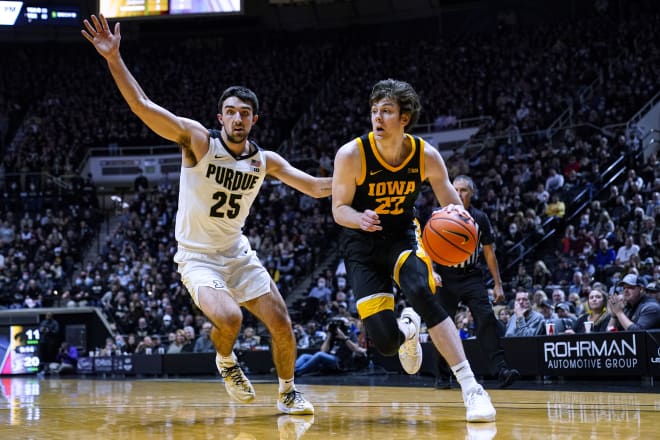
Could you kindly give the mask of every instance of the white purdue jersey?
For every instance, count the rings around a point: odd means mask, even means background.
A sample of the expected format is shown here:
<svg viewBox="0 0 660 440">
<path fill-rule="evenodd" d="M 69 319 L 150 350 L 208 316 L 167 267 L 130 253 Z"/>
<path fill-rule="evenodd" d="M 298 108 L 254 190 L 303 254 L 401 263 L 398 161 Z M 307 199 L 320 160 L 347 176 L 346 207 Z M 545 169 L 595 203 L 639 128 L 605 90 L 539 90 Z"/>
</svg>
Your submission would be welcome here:
<svg viewBox="0 0 660 440">
<path fill-rule="evenodd" d="M 222 141 L 218 130 L 210 130 L 209 150 L 194 167 L 181 167 L 178 209 L 176 217 L 175 236 L 180 247 L 193 252 L 210 253 L 225 250 L 237 244 L 242 234 L 242 229 L 254 201 L 257 196 L 266 174 L 266 155 L 256 144 L 252 143 L 255 148 L 254 152 L 237 158 L 226 148 Z"/>
</svg>

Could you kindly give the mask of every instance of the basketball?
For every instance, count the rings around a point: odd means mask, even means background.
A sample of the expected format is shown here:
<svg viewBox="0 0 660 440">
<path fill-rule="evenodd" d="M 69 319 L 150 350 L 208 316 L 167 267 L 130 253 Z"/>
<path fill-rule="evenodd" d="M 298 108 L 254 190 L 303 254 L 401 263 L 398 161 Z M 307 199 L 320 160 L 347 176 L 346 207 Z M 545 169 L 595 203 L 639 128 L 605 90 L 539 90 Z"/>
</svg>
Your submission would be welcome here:
<svg viewBox="0 0 660 440">
<path fill-rule="evenodd" d="M 424 248 L 433 261 L 441 265 L 450 266 L 459 264 L 467 260 L 476 249 L 478 240 L 477 228 L 473 219 L 455 210 L 440 209 L 434 212 L 425 225 L 422 235 L 422 240 Z"/>
</svg>

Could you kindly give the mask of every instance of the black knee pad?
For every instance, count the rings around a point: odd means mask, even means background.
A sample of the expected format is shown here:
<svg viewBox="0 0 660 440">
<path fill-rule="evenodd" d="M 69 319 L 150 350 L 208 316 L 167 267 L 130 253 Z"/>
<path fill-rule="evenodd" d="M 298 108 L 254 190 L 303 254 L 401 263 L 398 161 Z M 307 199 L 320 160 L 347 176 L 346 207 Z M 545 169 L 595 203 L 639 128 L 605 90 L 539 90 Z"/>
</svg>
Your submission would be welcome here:
<svg viewBox="0 0 660 440">
<path fill-rule="evenodd" d="M 427 328 L 431 328 L 443 321 L 448 317 L 448 315 L 438 300 L 438 298 L 429 291 L 428 293 L 421 291 L 413 292 L 405 297 L 426 324 Z"/>
<path fill-rule="evenodd" d="M 392 356 L 397 354 L 400 346 L 403 342 L 404 338 L 398 327 L 394 312 L 390 310 L 381 311 L 362 320 L 363 321 L 367 334 L 378 352 L 385 356 Z"/>
</svg>

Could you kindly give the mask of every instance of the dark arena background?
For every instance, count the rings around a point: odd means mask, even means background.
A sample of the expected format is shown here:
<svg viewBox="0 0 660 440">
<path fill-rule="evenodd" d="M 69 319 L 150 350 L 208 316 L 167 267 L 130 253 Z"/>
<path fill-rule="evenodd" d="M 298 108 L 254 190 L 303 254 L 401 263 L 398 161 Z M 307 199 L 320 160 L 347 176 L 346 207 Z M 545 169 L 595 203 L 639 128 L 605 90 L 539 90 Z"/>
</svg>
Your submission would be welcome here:
<svg viewBox="0 0 660 440">
<path fill-rule="evenodd" d="M 620 281 L 632 275 L 642 295 L 657 306 L 660 277 L 660 168 L 657 156 L 660 139 L 660 6 L 652 0 L 463 1 L 459 0 L 60 0 L 0 1 L 0 437 L 28 439 L 150 438 L 289 439 L 415 438 L 508 439 L 655 438 L 660 400 L 654 381 L 660 374 L 660 310 L 649 306 L 651 324 L 624 329 L 603 325 L 586 333 L 582 323 L 591 315 L 590 296 L 596 290 L 606 299 L 626 295 Z M 489 216 L 504 297 L 495 302 L 497 284 L 483 254 L 476 262 L 501 332 L 500 341 L 508 366 L 520 374 L 515 382 L 506 384 L 479 343 L 475 321 L 465 303 L 452 315 L 474 373 L 488 392 L 498 413 L 495 423 L 466 423 L 461 389 L 444 364 L 422 324 L 420 337 L 424 358 L 420 372 L 409 377 L 397 358 L 378 354 L 358 319 L 356 300 L 339 251 L 339 228 L 333 218 L 330 198 L 312 199 L 270 178 L 265 181 L 243 231 L 286 301 L 300 355 L 317 353 L 339 317 L 365 354 L 342 361 L 342 367 L 296 375 L 296 385 L 315 406 L 314 416 L 281 415 L 276 410 L 277 386 L 269 335 L 263 324 L 247 311 L 234 350 L 258 394 L 253 404 L 235 403 L 227 394 L 208 343 L 208 320 L 193 303 L 174 262 L 181 148 L 156 135 L 128 109 L 103 60 L 81 34 L 82 21 L 101 8 L 113 26 L 121 21 L 121 56 L 150 99 L 175 113 L 217 130 L 218 99 L 225 88 L 239 83 L 255 91 L 260 101 L 259 120 L 249 137 L 311 175 L 326 177 L 334 174 L 334 157 L 340 145 L 371 130 L 369 96 L 374 82 L 391 77 L 411 83 L 423 101 L 420 119 L 409 131 L 440 151 L 451 179 L 467 174 L 475 183 L 471 204 Z M 529 292 L 530 308 L 543 322 L 532 332 L 517 332 L 516 296 Z M 422 226 L 439 205 L 429 185 L 423 187 L 414 209 Z M 407 305 L 404 296 L 396 296 L 397 314 Z M 74 359 L 61 356 L 73 347 Z"/>
</svg>

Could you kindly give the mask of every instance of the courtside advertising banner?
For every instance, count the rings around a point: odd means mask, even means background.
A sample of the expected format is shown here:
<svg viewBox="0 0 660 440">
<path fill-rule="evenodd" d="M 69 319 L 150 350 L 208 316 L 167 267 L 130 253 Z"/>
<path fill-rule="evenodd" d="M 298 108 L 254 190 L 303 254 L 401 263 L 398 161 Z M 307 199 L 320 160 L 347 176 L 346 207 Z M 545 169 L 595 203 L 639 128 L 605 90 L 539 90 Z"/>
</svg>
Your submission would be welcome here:
<svg viewBox="0 0 660 440">
<path fill-rule="evenodd" d="M 649 360 L 648 361 L 649 370 L 648 375 L 655 377 L 660 377 L 660 331 L 651 331 L 647 333 L 647 352 Z"/>
<path fill-rule="evenodd" d="M 587 375 L 648 375 L 647 338 L 645 333 L 637 332 L 614 332 L 612 333 L 593 333 L 588 336 L 584 335 L 572 335 L 544 337 L 541 345 L 540 362 L 541 374 L 562 376 Z"/>
</svg>

